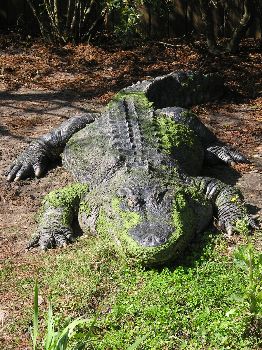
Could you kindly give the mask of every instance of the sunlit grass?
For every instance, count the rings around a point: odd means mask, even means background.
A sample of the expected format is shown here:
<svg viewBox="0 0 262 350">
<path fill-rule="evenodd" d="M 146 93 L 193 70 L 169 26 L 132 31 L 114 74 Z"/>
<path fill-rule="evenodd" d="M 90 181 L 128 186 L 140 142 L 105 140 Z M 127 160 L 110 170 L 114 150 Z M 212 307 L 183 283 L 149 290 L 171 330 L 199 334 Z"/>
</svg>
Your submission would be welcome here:
<svg viewBox="0 0 262 350">
<path fill-rule="evenodd" d="M 32 294 L 35 279 L 39 280 L 39 291 L 41 302 L 38 318 L 38 340 L 44 339 L 46 314 L 48 310 L 48 296 L 52 298 L 53 328 L 56 332 L 65 328 L 80 317 L 91 320 L 96 319 L 90 334 L 90 323 L 77 325 L 76 329 L 81 333 L 81 339 L 85 349 L 125 349 L 137 343 L 139 349 L 235 349 L 258 349 L 262 346 L 258 331 L 250 331 L 250 313 L 248 301 L 242 299 L 247 289 L 247 273 L 234 262 L 234 256 L 226 243 L 220 235 L 205 233 L 198 241 L 190 246 L 179 262 L 157 269 L 147 269 L 137 266 L 130 267 L 117 253 L 110 242 L 100 242 L 95 238 L 85 238 L 70 247 L 42 254 L 34 254 L 21 269 L 7 264 L 7 273 L 3 273 L 3 282 L 12 276 L 12 282 L 24 304 L 11 328 L 15 334 L 20 334 L 29 329 L 32 317 Z M 28 336 L 28 343 L 32 343 Z"/>
</svg>

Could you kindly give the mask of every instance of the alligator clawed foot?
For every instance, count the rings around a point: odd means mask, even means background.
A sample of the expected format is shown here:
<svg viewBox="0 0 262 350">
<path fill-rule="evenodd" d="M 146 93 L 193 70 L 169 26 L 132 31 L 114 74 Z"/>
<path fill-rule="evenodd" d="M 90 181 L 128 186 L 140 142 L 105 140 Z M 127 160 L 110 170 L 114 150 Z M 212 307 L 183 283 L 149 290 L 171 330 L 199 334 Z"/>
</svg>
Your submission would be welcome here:
<svg viewBox="0 0 262 350">
<path fill-rule="evenodd" d="M 217 228 L 223 232 L 224 232 L 224 236 L 227 238 L 231 238 L 235 233 L 241 233 L 244 229 L 246 234 L 252 234 L 254 230 L 260 228 L 257 224 L 254 219 L 249 216 L 245 216 L 244 218 L 235 218 L 230 220 L 226 220 L 220 219 L 217 223 Z"/>
<path fill-rule="evenodd" d="M 248 159 L 243 155 L 239 152 L 227 146 L 223 145 L 210 145 L 206 150 L 206 156 L 207 160 L 211 163 L 215 163 L 219 161 L 231 165 L 233 165 L 237 163 L 249 163 Z"/>
<path fill-rule="evenodd" d="M 41 249 L 45 251 L 52 248 L 61 247 L 59 248 L 65 247 L 69 244 L 74 242 L 75 240 L 75 236 L 73 233 L 72 229 L 67 227 L 62 227 L 54 230 L 50 229 L 43 229 L 40 231 L 34 236 L 26 247 L 28 250 L 39 247 Z"/>
</svg>

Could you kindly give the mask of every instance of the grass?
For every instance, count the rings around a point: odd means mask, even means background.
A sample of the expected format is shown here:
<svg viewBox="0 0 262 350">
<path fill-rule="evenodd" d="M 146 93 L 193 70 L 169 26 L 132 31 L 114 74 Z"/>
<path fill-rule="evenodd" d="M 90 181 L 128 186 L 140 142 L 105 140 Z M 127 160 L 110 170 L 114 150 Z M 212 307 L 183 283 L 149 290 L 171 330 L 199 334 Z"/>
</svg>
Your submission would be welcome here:
<svg viewBox="0 0 262 350">
<path fill-rule="evenodd" d="M 38 285 L 36 281 L 34 289 L 34 302 L 33 325 L 31 331 L 31 335 L 33 346 L 33 350 L 36 350 L 42 348 L 45 350 L 65 350 L 69 348 L 71 338 L 78 336 L 77 337 L 79 338 L 74 346 L 74 350 L 80 350 L 84 348 L 84 345 L 81 339 L 80 333 L 74 330 L 78 327 L 76 326 L 82 325 L 87 323 L 90 324 L 90 328 L 88 332 L 86 332 L 87 336 L 92 333 L 92 329 L 95 323 L 95 317 L 93 320 L 85 319 L 76 319 L 67 325 L 64 329 L 57 331 L 54 325 L 55 320 L 53 314 L 51 302 L 49 302 L 48 313 L 45 334 L 43 342 L 39 341 L 40 336 L 39 331 L 39 310 L 38 289 Z"/>
<path fill-rule="evenodd" d="M 241 297 L 246 295 L 249 282 L 246 270 L 239 267 L 225 242 L 220 235 L 205 233 L 196 243 L 191 245 L 182 259 L 175 264 L 157 269 L 147 269 L 137 266 L 127 266 L 125 262 L 116 252 L 109 242 L 100 242 L 94 238 L 85 238 L 66 249 L 53 251 L 42 255 L 34 254 L 25 265 L 19 267 L 6 265 L 8 272 L 2 274 L 3 288 L 12 280 L 19 297 L 24 303 L 15 321 L 8 328 L 18 337 L 16 349 L 21 341 L 21 334 L 25 334 L 29 328 L 32 310 L 32 291 L 34 287 L 34 279 L 38 278 L 41 303 L 39 313 L 39 328 L 37 332 L 44 338 L 44 322 L 48 306 L 48 296 L 51 296 L 55 316 L 53 320 L 54 329 L 59 330 L 66 328 L 77 317 L 97 319 L 90 332 L 90 324 L 78 326 L 76 334 L 80 333 L 86 349 L 100 350 L 137 348 L 145 350 L 190 349 L 260 349 L 262 344 L 258 323 L 250 327 L 250 306 L 247 299 Z M 72 337 L 72 344 L 78 340 Z M 31 342 L 28 335 L 26 341 Z M 14 344 L 8 348 L 15 348 Z"/>
</svg>

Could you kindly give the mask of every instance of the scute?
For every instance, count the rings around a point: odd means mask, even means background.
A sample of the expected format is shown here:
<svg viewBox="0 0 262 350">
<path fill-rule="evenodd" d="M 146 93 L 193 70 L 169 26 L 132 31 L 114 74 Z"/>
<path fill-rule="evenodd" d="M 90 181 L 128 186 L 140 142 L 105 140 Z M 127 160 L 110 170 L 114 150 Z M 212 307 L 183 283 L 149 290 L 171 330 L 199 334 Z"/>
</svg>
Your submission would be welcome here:
<svg viewBox="0 0 262 350">
<path fill-rule="evenodd" d="M 80 182 L 86 182 L 91 185 L 95 185 L 110 176 L 110 173 L 117 168 L 117 164 L 119 161 L 119 152 L 111 147 L 111 137 L 105 124 L 106 120 L 105 118 L 101 117 L 92 124 L 76 133 L 68 142 L 64 150 L 62 157 L 65 168 L 72 173 L 75 179 Z"/>
</svg>

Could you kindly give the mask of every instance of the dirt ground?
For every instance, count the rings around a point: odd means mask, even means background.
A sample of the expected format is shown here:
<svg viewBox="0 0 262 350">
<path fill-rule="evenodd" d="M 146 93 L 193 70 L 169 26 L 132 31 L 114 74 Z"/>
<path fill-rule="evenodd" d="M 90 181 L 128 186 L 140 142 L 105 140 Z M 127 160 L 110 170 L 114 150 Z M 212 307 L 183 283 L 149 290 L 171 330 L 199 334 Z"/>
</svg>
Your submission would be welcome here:
<svg viewBox="0 0 262 350">
<path fill-rule="evenodd" d="M 37 42 L 18 42 L 9 37 L 0 37 L 0 215 L 0 258 L 3 262 L 9 260 L 18 264 L 26 253 L 25 246 L 36 227 L 35 218 L 43 196 L 51 190 L 72 182 L 72 178 L 63 169 L 60 165 L 48 172 L 47 176 L 39 179 L 32 179 L 11 183 L 7 183 L 3 172 L 29 142 L 53 128 L 69 117 L 78 113 L 100 110 L 114 93 L 121 88 L 139 80 L 181 69 L 199 69 L 203 71 L 219 71 L 225 78 L 229 92 L 222 101 L 196 106 L 193 109 L 221 140 L 241 151 L 250 159 L 251 163 L 233 167 L 219 166 L 204 169 L 204 173 L 219 178 L 240 188 L 249 206 L 250 212 L 258 218 L 262 212 L 262 147 L 261 143 L 262 129 L 262 90 L 261 81 L 262 55 L 253 42 L 246 41 L 241 48 L 241 54 L 237 56 L 208 57 L 200 43 L 193 46 L 189 43 L 173 42 L 144 44 L 133 48 L 107 47 L 95 47 L 88 45 L 81 45 L 77 47 L 67 46 L 63 48 L 57 48 Z M 0 305 L 0 327 L 10 315 L 12 308 L 12 291 L 7 295 L 2 295 Z"/>
</svg>

